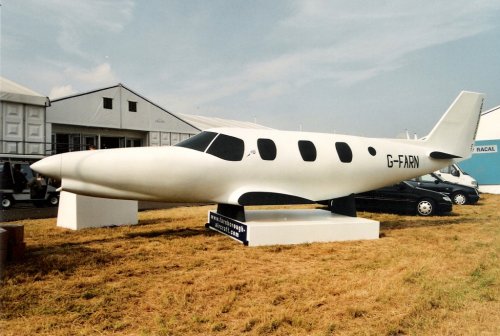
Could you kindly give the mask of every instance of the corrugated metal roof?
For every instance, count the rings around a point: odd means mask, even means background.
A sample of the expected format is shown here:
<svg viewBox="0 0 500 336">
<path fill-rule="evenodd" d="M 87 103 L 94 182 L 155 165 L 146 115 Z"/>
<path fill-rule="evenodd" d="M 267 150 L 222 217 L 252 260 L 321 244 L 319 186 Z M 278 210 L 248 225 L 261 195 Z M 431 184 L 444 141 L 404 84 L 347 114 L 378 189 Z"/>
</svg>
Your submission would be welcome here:
<svg viewBox="0 0 500 336">
<path fill-rule="evenodd" d="M 500 111 L 500 105 L 498 106 L 497 106 L 481 113 L 481 116 L 483 116 L 490 113 L 497 111 Z"/>
<path fill-rule="evenodd" d="M 476 137 L 476 140 L 481 140 L 500 139 L 500 106 L 497 106 L 482 113 L 481 116 Z"/>
<path fill-rule="evenodd" d="M 6 78 L 0 76 L 0 100 L 27 104 L 44 106 L 48 105 L 50 101 L 49 101 L 48 97 L 42 95 L 32 90 L 25 87 Z"/>
<path fill-rule="evenodd" d="M 178 117 L 186 121 L 196 127 L 202 130 L 213 128 L 227 127 L 236 128 L 264 129 L 270 129 L 272 128 L 258 124 L 250 122 L 234 120 L 225 119 L 213 117 L 200 116 L 196 115 L 183 114 L 177 113 Z"/>
</svg>

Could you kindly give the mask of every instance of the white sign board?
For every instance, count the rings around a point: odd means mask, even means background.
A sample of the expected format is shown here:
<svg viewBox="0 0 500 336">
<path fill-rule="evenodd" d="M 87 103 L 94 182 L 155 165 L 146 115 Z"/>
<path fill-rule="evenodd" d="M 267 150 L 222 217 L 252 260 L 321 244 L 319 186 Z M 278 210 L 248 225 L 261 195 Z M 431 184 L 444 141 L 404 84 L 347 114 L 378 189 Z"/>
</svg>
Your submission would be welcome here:
<svg viewBox="0 0 500 336">
<path fill-rule="evenodd" d="M 481 145 L 479 146 L 474 146 L 473 149 L 473 153 L 475 154 L 492 153 L 496 153 L 498 152 L 497 145 Z"/>
</svg>

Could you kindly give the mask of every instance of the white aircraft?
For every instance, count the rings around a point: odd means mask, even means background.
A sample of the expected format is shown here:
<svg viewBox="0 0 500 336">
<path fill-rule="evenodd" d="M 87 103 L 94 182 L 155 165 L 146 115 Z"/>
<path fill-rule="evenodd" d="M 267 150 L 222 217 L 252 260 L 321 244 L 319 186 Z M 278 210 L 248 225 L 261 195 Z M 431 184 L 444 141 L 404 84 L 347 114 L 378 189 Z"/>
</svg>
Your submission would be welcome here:
<svg viewBox="0 0 500 336">
<path fill-rule="evenodd" d="M 463 91 L 456 99 L 447 111 L 427 136 L 418 140 L 369 138 L 344 135 L 272 130 L 225 128 L 207 130 L 172 147 L 151 147 L 110 149 L 65 153 L 48 157 L 33 164 L 32 169 L 44 175 L 62 180 L 61 190 L 83 195 L 108 198 L 176 202 L 203 202 L 218 203 L 220 211 L 234 218 L 239 216 L 245 205 L 261 205 L 329 202 L 332 211 L 356 216 L 352 194 L 370 190 L 435 171 L 441 168 L 470 157 L 484 98 L 482 94 Z"/>
</svg>

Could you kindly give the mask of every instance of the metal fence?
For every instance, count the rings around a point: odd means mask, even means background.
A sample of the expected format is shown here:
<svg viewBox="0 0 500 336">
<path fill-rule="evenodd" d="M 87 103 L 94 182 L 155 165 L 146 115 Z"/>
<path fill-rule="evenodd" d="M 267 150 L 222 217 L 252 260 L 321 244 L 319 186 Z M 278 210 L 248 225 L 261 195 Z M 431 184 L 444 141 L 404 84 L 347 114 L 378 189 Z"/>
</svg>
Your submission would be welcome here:
<svg viewBox="0 0 500 336">
<path fill-rule="evenodd" d="M 92 145 L 85 145 L 83 144 L 79 145 L 67 143 L 47 142 L 36 142 L 22 141 L 0 140 L 0 154 L 5 155 L 38 155 L 47 156 L 55 154 L 68 152 L 85 150 L 92 149 Z"/>
</svg>

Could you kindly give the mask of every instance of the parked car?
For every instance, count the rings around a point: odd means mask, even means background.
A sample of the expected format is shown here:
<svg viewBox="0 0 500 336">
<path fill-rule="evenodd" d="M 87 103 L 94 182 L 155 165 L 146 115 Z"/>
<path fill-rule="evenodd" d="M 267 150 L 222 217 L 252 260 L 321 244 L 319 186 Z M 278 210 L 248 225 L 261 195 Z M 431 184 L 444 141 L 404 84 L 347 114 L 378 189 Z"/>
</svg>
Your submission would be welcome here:
<svg viewBox="0 0 500 336">
<path fill-rule="evenodd" d="M 57 206 L 59 202 L 59 195 L 57 182 L 37 174 L 35 175 L 30 168 L 30 164 L 34 162 L 22 159 L 1 158 L 0 161 L 0 201 L 1 209 L 8 209 L 18 202 L 30 202 L 37 206 L 47 205 L 52 206 Z"/>
<path fill-rule="evenodd" d="M 455 164 L 448 166 L 439 170 L 434 173 L 442 179 L 446 181 L 464 185 L 469 186 L 474 188 L 478 188 L 478 184 L 476 180 L 471 176 L 465 172 L 461 170 L 459 166 Z"/>
<path fill-rule="evenodd" d="M 468 204 L 473 204 L 477 203 L 480 198 L 479 193 L 476 188 L 464 185 L 446 181 L 434 173 L 430 174 L 427 174 L 409 181 L 408 182 L 415 186 L 426 189 L 441 192 L 449 195 L 453 202 L 454 203 L 459 205 Z"/>
<path fill-rule="evenodd" d="M 404 181 L 397 184 L 366 192 L 355 195 L 356 205 L 357 210 L 389 212 L 397 212 L 417 214 L 423 216 L 427 216 L 449 212 L 453 209 L 451 200 L 448 196 L 441 193 L 420 188 L 411 184 L 406 181 Z"/>
</svg>

